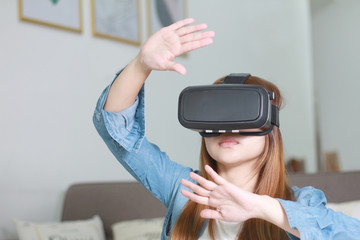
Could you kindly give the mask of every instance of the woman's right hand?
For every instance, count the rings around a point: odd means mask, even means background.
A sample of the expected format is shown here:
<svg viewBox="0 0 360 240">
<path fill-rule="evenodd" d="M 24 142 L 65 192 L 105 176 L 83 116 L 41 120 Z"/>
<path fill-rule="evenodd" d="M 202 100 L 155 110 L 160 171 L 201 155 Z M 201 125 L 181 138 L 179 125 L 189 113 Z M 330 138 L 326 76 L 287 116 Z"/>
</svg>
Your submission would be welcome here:
<svg viewBox="0 0 360 240">
<path fill-rule="evenodd" d="M 186 18 L 188 19 L 181 20 L 169 26 L 162 28 L 151 36 L 143 45 L 137 57 L 139 63 L 141 63 L 144 68 L 150 71 L 153 70 L 168 71 L 175 71 L 183 75 L 187 74 L 184 66 L 178 63 L 174 62 L 175 58 L 183 54 L 202 47 L 209 45 L 213 42 L 214 32 L 212 31 L 200 32 L 207 28 L 207 24 L 189 25 L 195 21 L 191 18 Z"/>
<path fill-rule="evenodd" d="M 161 29 L 150 37 L 141 48 L 139 53 L 123 70 L 118 76 L 111 86 L 107 99 L 104 106 L 104 110 L 111 112 L 119 112 L 127 108 L 133 104 L 142 86 L 152 70 L 156 70 L 167 71 L 165 70 L 175 71 L 181 74 L 186 74 L 186 70 L 183 65 L 173 62 L 175 58 L 180 55 L 205 46 L 210 45 L 213 41 L 214 31 L 201 32 L 207 28 L 207 24 L 189 25 L 195 21 L 189 18 L 177 22 L 167 27 Z"/>
</svg>

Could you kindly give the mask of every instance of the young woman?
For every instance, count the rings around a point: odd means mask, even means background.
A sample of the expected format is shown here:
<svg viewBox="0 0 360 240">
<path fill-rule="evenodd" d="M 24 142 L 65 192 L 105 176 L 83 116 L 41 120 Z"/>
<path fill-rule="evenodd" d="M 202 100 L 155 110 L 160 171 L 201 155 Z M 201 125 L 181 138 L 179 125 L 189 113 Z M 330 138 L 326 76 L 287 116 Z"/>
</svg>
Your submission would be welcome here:
<svg viewBox="0 0 360 240">
<path fill-rule="evenodd" d="M 184 75 L 187 70 L 173 60 L 181 54 L 212 44 L 214 32 L 206 30 L 206 24 L 191 25 L 194 19 L 184 19 L 160 30 L 149 38 L 142 47 L 138 55 L 121 71 L 117 74 L 114 80 L 104 91 L 98 100 L 93 119 L 96 129 L 119 162 L 145 187 L 168 208 L 161 239 L 290 239 L 360 239 L 360 221 L 332 211 L 325 207 L 326 199 L 322 191 L 309 187 L 299 189 L 295 187 L 291 188 L 286 184 L 281 134 L 277 126 L 266 136 L 248 136 L 232 133 L 226 133 L 216 136 L 203 138 L 200 156 L 200 171 L 194 171 L 169 160 L 166 154 L 145 138 L 144 119 L 144 83 L 152 70 L 175 71 Z M 276 98 L 271 103 L 281 108 L 281 98 L 279 90 L 273 84 L 251 75 L 245 83 L 259 85 L 275 93 Z M 221 78 L 216 83 L 222 83 Z"/>
</svg>

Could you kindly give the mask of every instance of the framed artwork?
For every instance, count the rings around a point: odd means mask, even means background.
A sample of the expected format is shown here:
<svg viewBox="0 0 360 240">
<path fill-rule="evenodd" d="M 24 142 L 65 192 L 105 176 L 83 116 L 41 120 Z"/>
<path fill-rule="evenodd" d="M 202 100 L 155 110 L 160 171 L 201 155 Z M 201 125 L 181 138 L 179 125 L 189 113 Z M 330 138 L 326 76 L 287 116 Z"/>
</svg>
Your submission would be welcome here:
<svg viewBox="0 0 360 240">
<path fill-rule="evenodd" d="M 187 4 L 186 0 L 147 0 L 148 4 L 148 34 L 151 35 L 157 31 L 161 28 L 169 25 L 179 20 L 186 18 L 186 14 Z"/>
<path fill-rule="evenodd" d="M 47 26 L 80 33 L 82 30 L 82 0 L 18 0 L 19 12 L 19 20 L 30 22 Z"/>
<path fill-rule="evenodd" d="M 141 45 L 141 17 L 140 13 L 141 9 L 140 4 L 140 0 L 91 0 L 92 12 L 92 32 L 94 36 L 96 36 L 123 42 L 136 45 Z"/>
</svg>

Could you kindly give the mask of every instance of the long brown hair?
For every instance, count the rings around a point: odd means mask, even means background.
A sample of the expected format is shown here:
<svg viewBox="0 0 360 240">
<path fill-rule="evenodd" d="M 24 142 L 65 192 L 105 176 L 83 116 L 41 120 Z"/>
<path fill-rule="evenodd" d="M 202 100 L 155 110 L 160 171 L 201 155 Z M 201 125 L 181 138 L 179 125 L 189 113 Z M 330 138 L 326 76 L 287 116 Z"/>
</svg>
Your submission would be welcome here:
<svg viewBox="0 0 360 240">
<path fill-rule="evenodd" d="M 283 146 L 281 133 L 278 127 L 274 126 L 273 130 L 266 136 L 264 151 L 258 161 L 257 167 L 255 170 L 259 176 L 256 184 L 254 193 L 261 195 L 267 195 L 274 198 L 291 199 L 291 190 L 287 183 L 286 177 L 286 173 L 283 155 Z M 198 239 L 201 229 L 206 220 L 200 217 L 200 211 L 208 207 L 192 201 L 188 201 L 177 221 L 172 232 L 171 240 Z M 288 239 L 285 231 L 278 227 L 261 219 L 251 219 L 244 222 L 238 236 L 238 240 L 269 240 Z M 282 99 L 279 89 L 275 85 L 268 81 L 251 75 L 244 83 L 254 85 L 259 85 L 270 91 L 275 92 L 275 98 L 272 103 L 281 109 Z M 200 171 L 202 176 L 207 179 L 211 179 L 204 169 L 204 165 L 209 165 L 217 172 L 217 165 L 215 160 L 211 158 L 206 149 L 203 137 L 200 153 Z M 212 239 L 214 239 L 213 226 L 214 220 L 210 219 L 208 225 L 209 233 Z M 213 84 L 219 84 L 223 83 L 224 78 L 220 78 Z"/>
</svg>

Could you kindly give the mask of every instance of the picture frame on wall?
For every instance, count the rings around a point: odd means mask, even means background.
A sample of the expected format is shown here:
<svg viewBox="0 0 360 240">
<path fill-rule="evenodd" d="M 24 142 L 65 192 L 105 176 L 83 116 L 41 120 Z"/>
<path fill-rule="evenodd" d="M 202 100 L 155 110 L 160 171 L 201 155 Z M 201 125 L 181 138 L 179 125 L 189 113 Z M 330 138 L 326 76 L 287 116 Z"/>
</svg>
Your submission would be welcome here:
<svg viewBox="0 0 360 240">
<path fill-rule="evenodd" d="M 148 16 L 148 35 L 150 36 L 161 28 L 170 25 L 175 22 L 187 17 L 187 0 L 147 0 Z"/>
<path fill-rule="evenodd" d="M 46 0 L 48 1 L 40 0 L 18 0 L 19 18 L 22 21 L 24 21 L 42 25 L 70 31 L 74 32 L 81 33 L 83 28 L 82 17 L 82 0 Z"/>
<path fill-rule="evenodd" d="M 92 16 L 92 32 L 94 36 L 100 37 L 135 45 L 141 45 L 141 4 L 140 0 L 91 0 Z"/>
</svg>

